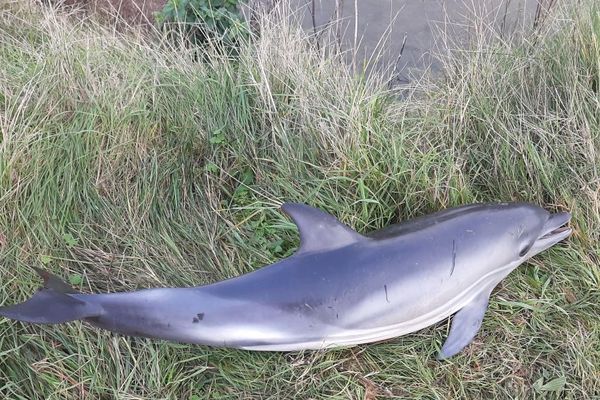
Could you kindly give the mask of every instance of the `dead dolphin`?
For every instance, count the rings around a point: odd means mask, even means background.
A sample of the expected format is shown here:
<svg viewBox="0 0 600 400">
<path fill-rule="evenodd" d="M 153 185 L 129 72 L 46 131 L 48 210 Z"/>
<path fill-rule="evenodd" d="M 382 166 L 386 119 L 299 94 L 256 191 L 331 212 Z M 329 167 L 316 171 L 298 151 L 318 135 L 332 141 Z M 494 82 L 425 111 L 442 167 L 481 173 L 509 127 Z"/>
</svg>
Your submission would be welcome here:
<svg viewBox="0 0 600 400">
<path fill-rule="evenodd" d="M 82 319 L 95 326 L 123 334 L 218 346 L 267 351 L 290 351 L 345 346 L 378 341 L 414 332 L 444 319 L 455 313 L 449 335 L 437 357 L 450 357 L 469 344 L 479 329 L 493 288 L 521 263 L 569 236 L 572 230 L 564 226 L 571 218 L 567 212 L 552 214 L 535 205 L 521 203 L 469 204 L 449 209 L 402 223 L 362 236 L 323 211 L 301 204 L 284 204 L 281 209 L 292 218 L 299 229 L 301 245 L 294 255 L 251 273 L 209 285 L 191 288 L 162 288 L 123 293 L 101 294 L 78 293 L 58 278 L 43 271 L 38 271 L 45 280 L 45 287 L 24 303 L 0 308 L 0 315 L 11 319 L 33 323 L 52 324 Z"/>
</svg>

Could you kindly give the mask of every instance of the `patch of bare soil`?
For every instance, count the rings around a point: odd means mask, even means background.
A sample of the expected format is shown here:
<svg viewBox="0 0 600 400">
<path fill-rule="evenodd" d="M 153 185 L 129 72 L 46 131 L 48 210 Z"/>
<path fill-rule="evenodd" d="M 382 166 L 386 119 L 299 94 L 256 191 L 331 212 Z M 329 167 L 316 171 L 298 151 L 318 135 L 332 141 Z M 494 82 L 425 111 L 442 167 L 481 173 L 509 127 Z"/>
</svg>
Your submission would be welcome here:
<svg viewBox="0 0 600 400">
<path fill-rule="evenodd" d="M 163 8 L 167 0 L 43 0 L 41 1 L 67 6 L 73 6 L 80 7 L 106 15 L 117 15 L 129 24 L 136 25 L 151 25 L 155 24 L 155 18 L 154 14 Z"/>
</svg>

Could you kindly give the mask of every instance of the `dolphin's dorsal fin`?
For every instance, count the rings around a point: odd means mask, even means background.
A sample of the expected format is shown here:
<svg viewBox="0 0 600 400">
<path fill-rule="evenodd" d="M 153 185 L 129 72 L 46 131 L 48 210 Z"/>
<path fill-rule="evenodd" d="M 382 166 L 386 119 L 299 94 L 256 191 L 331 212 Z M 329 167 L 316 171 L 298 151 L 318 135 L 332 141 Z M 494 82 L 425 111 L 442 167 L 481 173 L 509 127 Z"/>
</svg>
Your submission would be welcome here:
<svg viewBox="0 0 600 400">
<path fill-rule="evenodd" d="M 323 211 L 304 204 L 294 203 L 286 203 L 281 206 L 282 211 L 292 218 L 297 227 L 298 227 L 301 241 L 300 246 L 296 254 L 321 251 L 334 249 L 346 246 L 359 241 L 367 239 L 339 221 L 333 216 Z"/>
</svg>

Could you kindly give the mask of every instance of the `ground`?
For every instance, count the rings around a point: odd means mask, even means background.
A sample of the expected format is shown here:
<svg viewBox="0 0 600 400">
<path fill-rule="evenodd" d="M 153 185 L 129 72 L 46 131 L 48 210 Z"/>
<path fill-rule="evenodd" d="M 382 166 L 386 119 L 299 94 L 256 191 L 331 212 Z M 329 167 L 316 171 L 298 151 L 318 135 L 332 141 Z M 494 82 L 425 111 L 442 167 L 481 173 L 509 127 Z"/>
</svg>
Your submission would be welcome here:
<svg viewBox="0 0 600 400">
<path fill-rule="evenodd" d="M 117 15 L 121 20 L 131 24 L 155 24 L 154 14 L 162 9 L 167 0 L 40 0 L 45 2 L 49 2 L 56 5 L 75 6 L 80 7 L 97 12 L 113 15 Z"/>
</svg>

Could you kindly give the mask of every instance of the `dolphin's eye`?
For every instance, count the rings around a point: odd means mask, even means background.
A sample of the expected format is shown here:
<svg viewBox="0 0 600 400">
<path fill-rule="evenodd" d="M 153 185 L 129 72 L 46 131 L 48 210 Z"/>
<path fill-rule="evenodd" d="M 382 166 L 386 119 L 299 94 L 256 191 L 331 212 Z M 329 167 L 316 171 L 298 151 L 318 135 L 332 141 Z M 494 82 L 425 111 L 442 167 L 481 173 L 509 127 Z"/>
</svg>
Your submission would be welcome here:
<svg viewBox="0 0 600 400">
<path fill-rule="evenodd" d="M 533 242 L 531 242 L 531 243 L 527 245 L 520 251 L 519 256 L 522 257 L 526 255 L 532 247 L 533 246 Z"/>
</svg>

